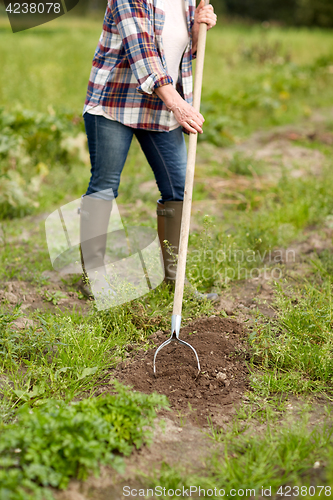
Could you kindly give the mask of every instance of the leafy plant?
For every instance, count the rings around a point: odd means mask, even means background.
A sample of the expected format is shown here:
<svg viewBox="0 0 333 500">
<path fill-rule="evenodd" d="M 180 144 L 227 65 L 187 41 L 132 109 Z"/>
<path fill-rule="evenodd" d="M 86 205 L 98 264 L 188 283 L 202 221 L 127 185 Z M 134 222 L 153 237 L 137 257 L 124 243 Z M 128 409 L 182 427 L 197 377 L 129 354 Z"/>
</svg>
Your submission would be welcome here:
<svg viewBox="0 0 333 500">
<path fill-rule="evenodd" d="M 71 161 L 68 148 L 65 139 L 69 133 L 73 133 L 73 124 L 65 117 L 60 114 L 56 115 L 52 109 L 47 113 L 42 113 L 17 107 L 7 112 L 4 107 L 0 107 L 0 214 L 2 218 L 7 217 L 22 216 L 31 212 L 39 206 L 38 195 L 41 185 L 52 167 L 59 164 L 68 171 Z"/>
<path fill-rule="evenodd" d="M 156 415 L 156 409 L 167 405 L 167 397 L 155 394 L 147 395 L 135 392 L 134 393 L 114 380 L 113 385 L 114 393 L 67 404 L 60 400 L 51 400 L 41 401 L 39 407 L 32 408 L 26 404 L 17 412 L 17 421 L 2 428 L 0 447 L 0 497 L 12 500 L 36 498 L 36 494 L 41 495 L 41 487 L 51 486 L 65 489 L 71 476 L 84 480 L 90 472 L 98 474 L 100 464 L 109 464 L 117 468 L 121 467 L 122 460 L 119 454 L 129 455 L 134 447 L 139 448 L 151 438 L 150 426 Z"/>
<path fill-rule="evenodd" d="M 63 299 L 67 298 L 67 295 L 59 290 L 51 292 L 46 290 L 44 293 L 44 297 L 46 301 L 50 302 L 54 305 L 57 305 L 61 299 Z"/>
</svg>

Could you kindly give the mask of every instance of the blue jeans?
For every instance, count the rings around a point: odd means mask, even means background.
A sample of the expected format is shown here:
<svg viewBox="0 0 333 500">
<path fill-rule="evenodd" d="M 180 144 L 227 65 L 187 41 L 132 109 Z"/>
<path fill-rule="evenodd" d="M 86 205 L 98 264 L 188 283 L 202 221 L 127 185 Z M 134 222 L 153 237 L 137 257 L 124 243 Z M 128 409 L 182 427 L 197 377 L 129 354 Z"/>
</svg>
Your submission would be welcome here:
<svg viewBox="0 0 333 500">
<path fill-rule="evenodd" d="M 181 127 L 169 132 L 159 132 L 136 129 L 124 125 L 119 122 L 107 119 L 103 117 L 85 113 L 84 118 L 91 163 L 91 176 L 86 195 L 96 193 L 97 198 L 100 191 L 104 191 L 111 188 L 113 192 L 113 197 L 117 198 L 120 179 L 134 133 L 154 173 L 157 185 L 161 194 L 160 202 L 171 201 L 183 201 L 187 158 L 187 153 L 183 133 Z M 100 198 L 108 197 L 105 193 L 101 193 Z"/>
</svg>

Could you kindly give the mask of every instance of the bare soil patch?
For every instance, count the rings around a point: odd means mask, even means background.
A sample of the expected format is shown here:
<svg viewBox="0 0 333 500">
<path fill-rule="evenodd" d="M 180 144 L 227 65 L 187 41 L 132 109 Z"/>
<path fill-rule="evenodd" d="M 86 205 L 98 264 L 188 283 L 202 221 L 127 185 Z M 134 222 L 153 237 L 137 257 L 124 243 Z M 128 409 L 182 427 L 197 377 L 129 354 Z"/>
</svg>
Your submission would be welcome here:
<svg viewBox="0 0 333 500">
<path fill-rule="evenodd" d="M 157 347 L 170 336 L 170 332 L 158 332 L 151 337 L 153 347 L 146 351 L 138 351 L 130 361 L 122 363 L 115 369 L 111 371 L 112 377 L 125 384 L 133 386 L 135 390 L 146 393 L 158 392 L 167 396 L 173 410 L 197 425 L 203 426 L 208 425 L 208 416 L 217 424 L 222 425 L 234 411 L 234 406 L 239 403 L 244 393 L 248 388 L 248 371 L 246 363 L 248 352 L 245 336 L 244 327 L 234 319 L 215 316 L 208 318 L 201 318 L 192 322 L 187 326 L 181 329 L 180 338 L 191 344 L 197 351 L 201 366 L 201 371 L 199 375 L 196 360 L 191 349 L 183 346 L 176 342 L 172 342 L 158 353 L 156 364 L 156 378 L 153 372 L 153 357 Z"/>
<path fill-rule="evenodd" d="M 37 286 L 27 281 L 17 280 L 6 281 L 0 282 L 0 303 L 6 304 L 11 308 L 18 303 L 21 303 L 21 310 L 28 314 L 38 309 L 44 311 L 49 310 L 53 311 L 57 308 L 63 311 L 75 308 L 83 313 L 88 310 L 90 301 L 80 299 L 74 287 L 71 287 L 63 283 L 59 274 L 54 271 L 50 271 L 42 274 L 50 278 L 50 282 L 44 285 Z M 20 321 L 17 325 L 19 329 L 21 324 L 24 329 L 25 322 Z M 29 325 L 30 320 L 26 319 Z"/>
</svg>

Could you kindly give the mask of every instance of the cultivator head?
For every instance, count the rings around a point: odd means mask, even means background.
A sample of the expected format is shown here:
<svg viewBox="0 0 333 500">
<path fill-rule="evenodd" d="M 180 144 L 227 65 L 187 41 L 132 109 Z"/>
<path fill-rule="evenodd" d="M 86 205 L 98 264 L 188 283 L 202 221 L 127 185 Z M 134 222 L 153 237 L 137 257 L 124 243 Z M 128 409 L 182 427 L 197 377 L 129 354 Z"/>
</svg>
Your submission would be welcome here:
<svg viewBox="0 0 333 500">
<path fill-rule="evenodd" d="M 170 343 L 174 341 L 176 341 L 185 346 L 189 347 L 194 353 L 197 361 L 198 367 L 198 372 L 200 372 L 200 364 L 198 356 L 196 350 L 188 343 L 180 339 L 179 340 L 179 336 L 181 321 L 181 316 L 179 315 L 172 315 L 171 336 L 171 337 L 160 345 L 156 351 L 154 356 L 153 367 L 155 376 L 156 374 L 156 364 L 155 366 L 156 357 L 159 351 L 164 347 Z"/>
</svg>

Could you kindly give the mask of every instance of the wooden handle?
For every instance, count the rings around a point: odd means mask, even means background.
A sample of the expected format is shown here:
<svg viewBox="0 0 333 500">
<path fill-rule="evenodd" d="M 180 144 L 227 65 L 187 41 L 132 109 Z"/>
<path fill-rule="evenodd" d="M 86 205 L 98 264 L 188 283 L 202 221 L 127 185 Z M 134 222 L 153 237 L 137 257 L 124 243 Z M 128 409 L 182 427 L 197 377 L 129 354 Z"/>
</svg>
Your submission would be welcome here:
<svg viewBox="0 0 333 500">
<path fill-rule="evenodd" d="M 181 315 L 184 286 L 189 233 L 191 212 L 192 199 L 196 154 L 197 140 L 198 134 L 190 133 L 189 139 L 187 165 L 185 184 L 183 207 L 180 235 L 177 270 L 173 308 L 173 315 Z M 206 43 L 207 25 L 202 22 L 199 27 L 199 31 L 197 47 L 197 53 L 194 84 L 193 99 L 193 107 L 198 111 L 200 111 L 201 94 L 203 74 L 205 47 Z M 210 0 L 206 0 L 206 6 Z"/>
</svg>

